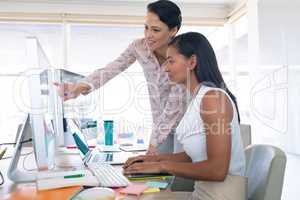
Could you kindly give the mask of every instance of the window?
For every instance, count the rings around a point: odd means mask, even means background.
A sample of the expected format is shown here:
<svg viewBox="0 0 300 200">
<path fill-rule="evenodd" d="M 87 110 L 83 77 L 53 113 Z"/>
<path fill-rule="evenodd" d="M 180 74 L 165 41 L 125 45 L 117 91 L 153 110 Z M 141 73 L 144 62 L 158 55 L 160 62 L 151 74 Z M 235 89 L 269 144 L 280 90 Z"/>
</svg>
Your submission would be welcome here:
<svg viewBox="0 0 300 200">
<path fill-rule="evenodd" d="M 147 85 L 142 68 L 136 61 L 135 63 L 122 73 L 114 78 L 102 87 L 86 97 L 80 98 L 73 101 L 73 104 L 87 104 L 83 102 L 92 101 L 86 109 L 83 117 L 90 117 L 98 119 L 114 119 L 115 123 L 116 132 L 134 132 L 141 127 L 149 134 L 151 133 L 152 118 L 149 101 Z M 110 62 L 117 58 L 128 46 L 134 39 L 143 37 L 143 26 L 98 25 L 92 25 L 70 24 L 70 48 L 68 62 L 68 70 L 79 72 L 84 74 L 88 74 L 97 69 L 104 67 Z M 81 110 L 81 118 L 83 112 Z"/>
<path fill-rule="evenodd" d="M 37 37 L 46 53 L 52 66 L 56 68 L 65 68 L 72 71 L 86 75 L 99 68 L 104 67 L 108 63 L 115 59 L 134 39 L 143 37 L 143 26 L 123 25 L 71 24 L 56 24 L 2 23 L 0 25 L 1 42 L 7 45 L 0 47 L 0 54 L 4 59 L 0 60 L 1 91 L 6 93 L 5 101 L 0 107 L 2 111 L 0 117 L 0 127 L 4 130 L 0 136 L 0 141 L 13 141 L 16 131 L 15 124 L 20 123 L 22 119 L 28 110 L 26 105 L 29 105 L 28 93 L 28 89 L 25 84 L 21 84 L 17 81 L 22 79 L 22 74 L 28 70 L 28 66 L 26 62 L 26 37 L 31 36 Z M 101 119 L 114 119 L 116 122 L 116 132 L 122 132 L 140 130 L 142 129 L 150 136 L 151 131 L 152 119 L 148 95 L 148 90 L 144 75 L 141 66 L 136 62 L 121 74 L 110 81 L 100 89 L 86 96 L 69 101 L 65 103 L 67 114 L 78 117 Z M 226 56 L 219 54 L 226 46 L 228 39 L 225 27 L 205 27 L 183 26 L 179 33 L 190 31 L 197 31 L 207 36 L 216 51 L 222 72 L 225 78 L 230 84 L 231 78 L 231 69 Z"/>
<path fill-rule="evenodd" d="M 4 96 L 1 101 L 0 108 L 1 112 L 0 113 L 0 142 L 5 142 L 14 141 L 15 136 L 17 129 L 17 124 L 21 123 L 28 110 L 26 105 L 29 105 L 29 98 L 28 89 L 25 82 L 23 84 L 17 81 L 23 80 L 22 75 L 28 68 L 26 57 L 26 37 L 30 37 L 34 36 L 38 38 L 50 59 L 53 66 L 57 66 L 61 65 L 62 55 L 62 26 L 57 24 L 41 24 L 19 23 L 0 23 L 0 69 L 0 88 L 1 92 Z"/>
</svg>

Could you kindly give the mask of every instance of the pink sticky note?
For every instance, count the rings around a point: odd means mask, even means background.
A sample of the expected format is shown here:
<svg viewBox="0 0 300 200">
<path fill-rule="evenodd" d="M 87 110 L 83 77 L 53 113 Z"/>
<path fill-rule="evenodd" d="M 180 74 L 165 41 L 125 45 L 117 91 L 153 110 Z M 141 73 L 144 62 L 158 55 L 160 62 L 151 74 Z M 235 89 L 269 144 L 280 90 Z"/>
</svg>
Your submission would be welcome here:
<svg viewBox="0 0 300 200">
<path fill-rule="evenodd" d="M 132 184 L 130 185 L 125 188 L 121 190 L 120 189 L 120 193 L 129 194 L 135 195 L 139 195 L 143 193 L 143 191 L 145 191 L 148 187 L 142 184 Z"/>
</svg>

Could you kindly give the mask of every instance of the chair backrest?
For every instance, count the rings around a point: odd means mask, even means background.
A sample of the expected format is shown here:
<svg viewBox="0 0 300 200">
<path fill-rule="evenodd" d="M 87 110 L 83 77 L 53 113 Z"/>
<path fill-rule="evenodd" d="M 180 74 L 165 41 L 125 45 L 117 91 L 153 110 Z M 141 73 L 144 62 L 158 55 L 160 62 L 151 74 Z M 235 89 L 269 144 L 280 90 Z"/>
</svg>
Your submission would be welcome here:
<svg viewBox="0 0 300 200">
<path fill-rule="evenodd" d="M 283 182 L 286 163 L 286 156 L 284 152 L 278 148 L 270 145 L 251 145 L 245 149 L 246 159 L 246 175 L 248 178 L 248 200 L 280 200 L 281 198 Z"/>
<path fill-rule="evenodd" d="M 240 124 L 240 131 L 242 139 L 244 149 L 251 144 L 251 126 L 248 124 Z"/>
</svg>

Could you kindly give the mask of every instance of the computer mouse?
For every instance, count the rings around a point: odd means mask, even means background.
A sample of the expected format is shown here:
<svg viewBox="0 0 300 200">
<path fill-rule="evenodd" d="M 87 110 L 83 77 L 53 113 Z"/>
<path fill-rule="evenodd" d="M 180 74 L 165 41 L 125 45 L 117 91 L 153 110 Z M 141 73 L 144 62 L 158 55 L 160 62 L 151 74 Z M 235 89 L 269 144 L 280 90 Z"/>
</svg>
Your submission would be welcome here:
<svg viewBox="0 0 300 200">
<path fill-rule="evenodd" d="M 92 188 L 86 189 L 79 193 L 74 199 L 83 200 L 114 200 L 116 197 L 116 192 L 113 190 L 109 188 L 99 187 L 94 187 Z"/>
</svg>

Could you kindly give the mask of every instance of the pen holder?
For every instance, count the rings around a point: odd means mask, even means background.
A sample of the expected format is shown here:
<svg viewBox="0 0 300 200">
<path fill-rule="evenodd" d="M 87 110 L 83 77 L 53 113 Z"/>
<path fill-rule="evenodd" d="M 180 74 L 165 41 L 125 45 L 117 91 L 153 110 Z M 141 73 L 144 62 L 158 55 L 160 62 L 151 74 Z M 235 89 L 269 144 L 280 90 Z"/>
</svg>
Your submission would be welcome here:
<svg viewBox="0 0 300 200">
<path fill-rule="evenodd" d="M 113 145 L 113 120 L 105 120 L 104 123 L 105 139 L 105 145 Z"/>
</svg>

